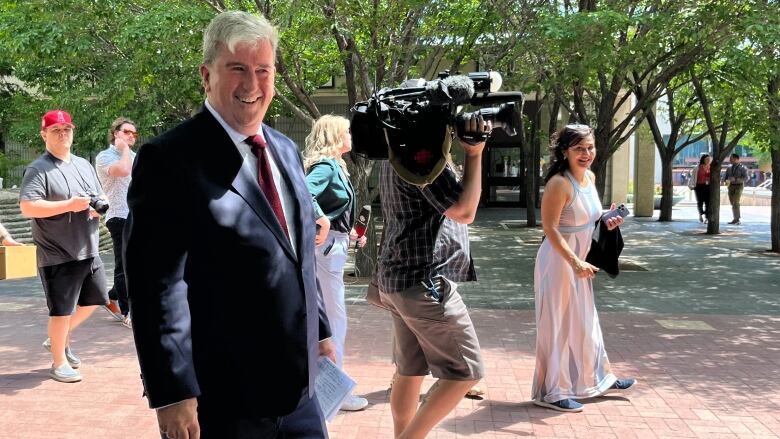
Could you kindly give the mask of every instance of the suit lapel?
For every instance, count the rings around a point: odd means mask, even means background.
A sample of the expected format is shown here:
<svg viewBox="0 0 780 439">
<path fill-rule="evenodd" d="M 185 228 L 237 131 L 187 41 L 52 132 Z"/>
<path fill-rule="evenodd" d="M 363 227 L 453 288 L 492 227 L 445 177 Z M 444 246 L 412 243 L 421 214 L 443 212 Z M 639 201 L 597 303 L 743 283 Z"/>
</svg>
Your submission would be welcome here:
<svg viewBox="0 0 780 439">
<path fill-rule="evenodd" d="M 269 146 L 268 150 L 273 154 L 274 159 L 284 181 L 287 190 L 291 191 L 291 195 L 295 201 L 294 206 L 295 211 L 289 213 L 293 222 L 296 236 L 295 242 L 298 244 L 299 250 L 303 237 L 303 227 L 299 205 L 311 199 L 311 195 L 305 190 L 305 186 L 292 179 L 296 172 L 303 175 L 301 170 L 296 170 L 293 165 L 298 163 L 295 157 L 288 157 L 284 154 L 274 136 L 268 130 L 263 129 L 264 136 Z"/>
<path fill-rule="evenodd" d="M 203 138 L 211 138 L 215 146 L 220 145 L 218 154 L 203 154 L 209 159 L 203 165 L 207 172 L 215 177 L 217 182 L 223 184 L 229 184 L 233 191 L 241 197 L 274 236 L 284 250 L 292 260 L 297 260 L 289 240 L 285 235 L 272 209 L 254 176 L 244 163 L 235 145 L 219 123 L 208 110 L 204 107 L 199 115 L 204 125 Z"/>
<path fill-rule="evenodd" d="M 290 241 L 284 233 L 270 205 L 265 196 L 260 189 L 258 184 L 253 175 L 243 164 L 231 183 L 235 192 L 242 197 L 259 218 L 263 221 L 287 254 L 293 260 L 297 260 L 295 253 L 292 248 Z"/>
</svg>

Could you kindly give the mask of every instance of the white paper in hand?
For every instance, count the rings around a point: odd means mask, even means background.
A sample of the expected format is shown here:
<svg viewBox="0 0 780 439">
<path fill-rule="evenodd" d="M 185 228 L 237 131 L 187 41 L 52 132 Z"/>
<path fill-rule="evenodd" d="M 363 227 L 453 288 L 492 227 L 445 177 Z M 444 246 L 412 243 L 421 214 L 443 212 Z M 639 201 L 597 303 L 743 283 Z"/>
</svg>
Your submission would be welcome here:
<svg viewBox="0 0 780 439">
<path fill-rule="evenodd" d="M 351 393 L 356 384 L 349 376 L 340 369 L 327 357 L 321 356 L 318 360 L 318 366 L 319 370 L 315 382 L 315 391 L 316 397 L 324 416 L 327 421 L 331 421 L 333 417 L 337 414 L 343 402 Z"/>
</svg>

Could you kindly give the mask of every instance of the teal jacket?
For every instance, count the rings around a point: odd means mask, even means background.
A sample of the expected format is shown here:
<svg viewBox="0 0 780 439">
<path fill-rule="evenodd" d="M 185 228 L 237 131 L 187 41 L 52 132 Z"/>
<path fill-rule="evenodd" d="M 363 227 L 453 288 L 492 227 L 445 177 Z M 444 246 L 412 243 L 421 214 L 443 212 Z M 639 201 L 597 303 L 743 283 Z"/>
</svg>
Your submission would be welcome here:
<svg viewBox="0 0 780 439">
<path fill-rule="evenodd" d="M 315 163 L 309 168 L 306 178 L 307 187 L 312 197 L 315 219 L 319 218 L 325 214 L 331 222 L 339 217 L 351 204 L 353 224 L 356 216 L 356 207 L 354 191 L 350 181 L 342 171 L 335 159 L 327 159 Z M 350 223 L 350 228 L 354 225 Z"/>
</svg>

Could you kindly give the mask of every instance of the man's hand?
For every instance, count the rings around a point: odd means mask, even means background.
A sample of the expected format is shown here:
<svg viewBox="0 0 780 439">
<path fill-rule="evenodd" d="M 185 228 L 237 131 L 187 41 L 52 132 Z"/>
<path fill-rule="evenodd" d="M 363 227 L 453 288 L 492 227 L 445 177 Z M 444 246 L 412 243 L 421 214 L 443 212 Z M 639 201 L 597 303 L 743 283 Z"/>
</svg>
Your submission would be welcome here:
<svg viewBox="0 0 780 439">
<path fill-rule="evenodd" d="M 101 214 L 97 212 L 97 211 L 90 207 L 88 212 L 90 220 L 91 219 L 96 219 L 101 217 Z"/>
<path fill-rule="evenodd" d="M 69 206 L 69 211 L 74 212 L 80 212 L 85 210 L 90 207 L 89 205 L 90 201 L 90 197 L 78 195 L 72 197 L 68 200 Z"/>
<path fill-rule="evenodd" d="M 322 245 L 325 241 L 327 237 L 328 233 L 330 229 L 330 222 L 327 216 L 323 215 L 323 216 L 319 218 L 315 221 L 320 227 L 318 231 L 315 236 L 315 245 L 318 246 Z"/>
<path fill-rule="evenodd" d="M 114 145 L 117 149 L 120 153 L 121 152 L 129 148 L 129 146 L 127 142 L 123 139 L 117 136 L 118 137 L 115 137 Z"/>
<path fill-rule="evenodd" d="M 157 410 L 157 415 L 160 432 L 170 439 L 196 439 L 200 438 L 200 429 L 197 414 L 197 399 L 191 398 Z"/>
<path fill-rule="evenodd" d="M 336 350 L 335 345 L 329 337 L 319 342 L 319 352 L 320 356 L 325 356 L 331 359 L 335 364 L 337 363 L 336 354 Z"/>
<path fill-rule="evenodd" d="M 486 140 L 492 130 L 492 122 L 484 120 L 482 116 L 478 112 L 474 112 L 470 118 L 465 122 L 463 132 L 458 133 L 462 145 L 467 156 L 477 156 L 481 155 L 485 145 Z"/>
</svg>

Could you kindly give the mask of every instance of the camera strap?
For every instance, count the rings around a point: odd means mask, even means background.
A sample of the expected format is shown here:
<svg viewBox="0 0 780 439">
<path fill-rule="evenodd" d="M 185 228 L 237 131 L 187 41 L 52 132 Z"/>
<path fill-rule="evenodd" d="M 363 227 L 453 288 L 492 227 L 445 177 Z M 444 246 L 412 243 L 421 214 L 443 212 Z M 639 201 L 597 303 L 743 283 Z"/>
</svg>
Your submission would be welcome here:
<svg viewBox="0 0 780 439">
<path fill-rule="evenodd" d="M 73 155 L 71 154 L 71 162 L 65 162 L 55 157 L 48 151 L 46 151 L 47 157 L 58 171 L 62 175 L 69 193 L 68 196 L 73 196 L 73 192 L 70 186 L 67 175 L 65 173 L 61 168 L 59 162 L 68 163 L 78 176 L 79 177 L 76 181 L 83 191 L 85 196 L 87 196 L 89 192 L 93 192 L 90 186 L 76 164 Z"/>
</svg>

